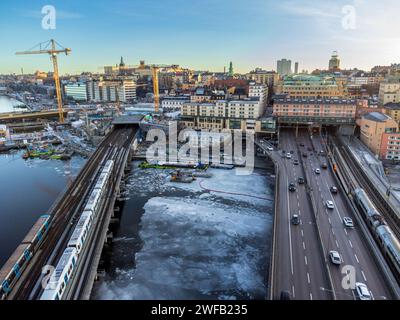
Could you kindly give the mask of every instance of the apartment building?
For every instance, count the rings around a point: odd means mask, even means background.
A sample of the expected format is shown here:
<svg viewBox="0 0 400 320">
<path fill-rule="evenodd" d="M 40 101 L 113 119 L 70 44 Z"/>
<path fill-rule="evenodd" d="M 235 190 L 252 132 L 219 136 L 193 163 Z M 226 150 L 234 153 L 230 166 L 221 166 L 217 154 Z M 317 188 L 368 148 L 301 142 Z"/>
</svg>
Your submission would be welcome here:
<svg viewBox="0 0 400 320">
<path fill-rule="evenodd" d="M 400 160 L 400 135 L 398 123 L 392 119 L 392 118 L 385 114 L 377 112 L 372 112 L 367 114 L 366 114 L 361 118 L 360 125 L 360 134 L 362 142 L 378 157 L 382 160 Z"/>
<path fill-rule="evenodd" d="M 249 80 L 252 80 L 259 84 L 264 84 L 271 88 L 278 83 L 279 78 L 279 74 L 274 71 L 267 71 L 263 70 L 260 68 L 256 68 L 255 70 L 250 72 L 251 73 L 246 74 L 246 78 Z"/>
<path fill-rule="evenodd" d="M 400 101 L 400 81 L 397 79 L 388 79 L 383 82 L 381 82 L 379 90 L 379 100 L 382 105 L 385 105 L 389 103 L 399 103 Z"/>
<path fill-rule="evenodd" d="M 299 75 L 290 75 L 283 78 L 276 87 L 276 94 L 287 94 L 291 98 L 301 98 L 308 97 L 321 98 L 346 97 L 347 94 L 344 81 L 338 80 L 334 77 L 330 76 L 307 75 L 301 74 Z"/>
<path fill-rule="evenodd" d="M 273 114 L 276 117 L 281 118 L 293 123 L 300 122 L 323 123 L 330 123 L 334 124 L 347 123 L 352 123 L 355 121 L 357 108 L 357 103 L 355 100 L 347 99 L 321 98 L 317 99 L 308 97 L 306 98 L 292 98 L 285 96 L 287 97 L 278 97 L 274 99 Z"/>
<path fill-rule="evenodd" d="M 389 103 L 383 106 L 386 114 L 399 124 L 400 124 L 400 103 Z"/>
<path fill-rule="evenodd" d="M 136 82 L 130 78 L 125 77 L 123 78 L 114 78 L 106 79 L 92 80 L 88 82 L 88 97 L 90 101 L 99 102 L 132 102 L 136 100 Z"/>
<path fill-rule="evenodd" d="M 264 106 L 266 105 L 268 96 L 268 89 L 267 85 L 263 84 L 258 84 L 255 82 L 250 82 L 249 87 L 249 95 L 248 93 L 249 98 L 257 98 L 259 99 L 261 104 Z"/>
<path fill-rule="evenodd" d="M 162 98 L 161 105 L 163 110 L 180 110 L 184 103 L 186 103 L 190 102 L 190 97 L 188 96 L 167 96 Z"/>
<path fill-rule="evenodd" d="M 258 132 L 275 130 L 275 121 L 271 118 L 261 119 L 264 112 L 264 108 L 259 98 L 249 98 L 242 100 L 235 100 L 229 101 L 225 100 L 217 101 L 214 103 L 198 103 L 192 102 L 183 104 L 181 111 L 181 122 L 184 126 L 195 129 L 218 130 L 226 129 L 246 131 L 247 130 L 257 131 Z"/>
</svg>

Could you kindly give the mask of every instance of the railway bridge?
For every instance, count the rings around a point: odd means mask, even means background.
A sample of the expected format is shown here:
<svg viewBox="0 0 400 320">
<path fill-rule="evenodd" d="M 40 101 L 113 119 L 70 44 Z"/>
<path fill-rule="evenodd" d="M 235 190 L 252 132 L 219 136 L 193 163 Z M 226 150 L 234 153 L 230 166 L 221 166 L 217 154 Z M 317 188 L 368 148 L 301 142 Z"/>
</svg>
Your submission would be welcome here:
<svg viewBox="0 0 400 320">
<path fill-rule="evenodd" d="M 136 146 L 140 128 L 137 121 L 130 122 L 115 122 L 113 129 L 105 138 L 88 160 L 71 185 L 67 187 L 54 203 L 46 215 L 41 217 L 21 244 L 0 271 L 0 299 L 20 300 L 53 299 L 57 300 L 70 299 L 89 299 L 94 281 L 97 275 L 97 269 L 110 222 L 113 217 L 115 202 L 118 198 Z M 71 246 L 72 239 L 77 240 Z"/>
</svg>

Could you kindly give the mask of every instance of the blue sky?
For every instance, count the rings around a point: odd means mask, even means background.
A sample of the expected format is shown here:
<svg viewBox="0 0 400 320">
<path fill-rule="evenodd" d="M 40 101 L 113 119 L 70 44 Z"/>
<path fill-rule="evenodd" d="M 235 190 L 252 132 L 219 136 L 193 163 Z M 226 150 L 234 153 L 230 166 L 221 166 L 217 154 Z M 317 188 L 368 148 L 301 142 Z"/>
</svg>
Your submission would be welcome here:
<svg viewBox="0 0 400 320">
<path fill-rule="evenodd" d="M 39 69 L 46 71 L 52 68 L 47 56 L 15 56 L 14 52 L 29 49 L 38 43 L 54 38 L 64 46 L 72 48 L 71 56 L 59 58 L 61 73 L 75 73 L 85 71 L 99 71 L 102 65 L 116 64 L 123 55 L 127 64 L 134 65 L 143 59 L 150 63 L 172 63 L 196 69 L 220 71 L 232 61 L 237 72 L 245 72 L 257 67 L 276 69 L 276 59 L 287 58 L 300 63 L 300 69 L 326 68 L 332 51 L 338 50 L 344 68 L 355 67 L 368 69 L 373 66 L 400 62 L 400 1 L 396 0 L 246 0 L 109 0 L 44 0 L 0 0 L 0 73 L 20 72 L 22 66 L 25 72 L 32 72 Z M 57 30 L 44 30 L 41 26 L 42 15 L 41 10 L 44 5 L 54 5 L 57 11 Z M 355 29 L 343 28 L 342 21 L 345 15 L 342 11 L 346 5 L 355 9 Z"/>
</svg>

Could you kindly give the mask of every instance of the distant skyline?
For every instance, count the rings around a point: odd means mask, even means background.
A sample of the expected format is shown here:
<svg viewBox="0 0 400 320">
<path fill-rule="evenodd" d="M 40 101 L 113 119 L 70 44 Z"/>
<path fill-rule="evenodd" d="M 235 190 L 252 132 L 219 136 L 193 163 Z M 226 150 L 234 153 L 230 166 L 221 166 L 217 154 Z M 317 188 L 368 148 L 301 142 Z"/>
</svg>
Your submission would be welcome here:
<svg viewBox="0 0 400 320">
<path fill-rule="evenodd" d="M 65 0 L 28 1 L 16 0 L 0 0 L 0 74 L 20 73 L 22 67 L 25 73 L 32 73 L 37 70 L 52 71 L 51 61 L 45 56 L 15 56 L 15 52 L 30 49 L 35 45 L 53 38 L 64 46 L 73 49 L 70 57 L 60 56 L 60 72 L 74 74 L 86 71 L 100 72 L 102 66 L 118 64 L 122 55 L 127 65 L 137 65 L 141 59 L 151 63 L 177 64 L 196 70 L 222 71 L 232 60 L 235 72 L 245 73 L 257 67 L 276 70 L 276 60 L 286 58 L 299 63 L 299 70 L 327 69 L 332 51 L 338 51 L 342 69 L 357 68 L 367 70 L 376 65 L 389 65 L 400 61 L 400 18 L 400 2 L 396 0 L 322 0 L 318 1 L 310 0 L 200 0 L 196 1 L 182 0 L 99 0 L 95 1 Z M 40 11 L 44 5 L 53 5 L 57 11 L 57 26 L 55 30 L 44 30 L 41 25 L 43 16 Z"/>
</svg>

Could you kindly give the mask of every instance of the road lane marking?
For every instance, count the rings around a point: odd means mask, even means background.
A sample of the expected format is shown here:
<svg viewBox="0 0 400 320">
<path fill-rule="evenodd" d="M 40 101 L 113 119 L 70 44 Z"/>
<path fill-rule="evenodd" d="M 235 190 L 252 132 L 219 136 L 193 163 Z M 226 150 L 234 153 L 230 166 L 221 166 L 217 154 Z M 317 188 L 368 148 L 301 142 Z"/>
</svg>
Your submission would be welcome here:
<svg viewBox="0 0 400 320">
<path fill-rule="evenodd" d="M 367 282 L 367 280 L 365 275 L 363 271 L 361 271 L 363 277 L 365 282 Z"/>
<path fill-rule="evenodd" d="M 338 241 L 337 240 L 335 241 L 338 248 L 340 248 Z"/>
<path fill-rule="evenodd" d="M 293 285 L 292 288 L 293 298 L 295 298 L 295 288 Z"/>
<path fill-rule="evenodd" d="M 301 232 L 302 237 L 304 237 L 304 231 L 302 229 Z"/>
<path fill-rule="evenodd" d="M 291 270 L 292 276 L 294 273 L 293 260 L 292 243 L 291 232 L 290 225 L 291 227 L 290 220 L 290 207 L 289 194 L 287 191 L 287 196 L 288 210 L 288 214 L 287 212 L 288 218 L 288 222 L 289 236 L 290 254 Z M 288 176 L 287 179 L 287 188 L 289 184 Z"/>
<path fill-rule="evenodd" d="M 308 283 L 311 284 L 310 275 L 308 272 L 307 275 Z"/>
<path fill-rule="evenodd" d="M 310 299 L 313 300 L 313 296 L 311 292 L 310 295 Z"/>
<path fill-rule="evenodd" d="M 346 229 L 344 229 L 345 234 L 348 235 L 348 233 Z"/>
<path fill-rule="evenodd" d="M 349 241 L 349 245 L 350 243 L 351 248 L 353 248 L 353 245 L 350 239 Z"/>
<path fill-rule="evenodd" d="M 355 253 L 355 258 L 358 264 L 359 263 L 360 263 L 358 258 L 356 254 Z"/>
<path fill-rule="evenodd" d="M 308 265 L 308 261 L 307 256 L 303 257 L 305 258 L 305 265 Z"/>
<path fill-rule="evenodd" d="M 303 240 L 303 249 L 306 250 L 305 242 Z"/>
</svg>

